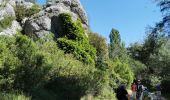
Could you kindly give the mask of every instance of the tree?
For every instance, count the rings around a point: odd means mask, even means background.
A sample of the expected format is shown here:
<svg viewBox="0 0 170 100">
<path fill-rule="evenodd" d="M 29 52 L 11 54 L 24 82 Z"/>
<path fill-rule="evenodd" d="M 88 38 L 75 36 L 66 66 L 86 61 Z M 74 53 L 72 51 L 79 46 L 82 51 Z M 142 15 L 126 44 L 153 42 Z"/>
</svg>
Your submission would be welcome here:
<svg viewBox="0 0 170 100">
<path fill-rule="evenodd" d="M 169 14 L 170 10 L 170 1 L 168 0 L 155 0 L 158 4 L 159 7 L 160 5 L 160 11 L 162 12 L 163 16 L 162 21 L 161 21 L 157 23 L 156 24 L 152 32 L 155 33 L 158 31 L 162 30 L 164 33 L 164 34 L 168 34 L 166 35 L 170 36 L 169 25 L 170 27 L 170 12 Z"/>
<path fill-rule="evenodd" d="M 96 48 L 96 55 L 97 57 L 96 62 L 96 66 L 97 68 L 101 68 L 105 67 L 105 63 L 107 59 L 108 61 L 109 56 L 108 58 L 108 47 L 106 41 L 106 39 L 96 33 L 92 33 L 92 32 L 88 34 L 90 43 L 92 45 Z"/>
<path fill-rule="evenodd" d="M 109 46 L 110 44 L 109 49 L 109 57 L 112 58 L 116 58 L 114 57 L 119 56 L 119 52 L 121 47 L 121 41 L 119 31 L 115 29 L 112 29 L 110 35 L 109 34 L 110 42 Z"/>
</svg>

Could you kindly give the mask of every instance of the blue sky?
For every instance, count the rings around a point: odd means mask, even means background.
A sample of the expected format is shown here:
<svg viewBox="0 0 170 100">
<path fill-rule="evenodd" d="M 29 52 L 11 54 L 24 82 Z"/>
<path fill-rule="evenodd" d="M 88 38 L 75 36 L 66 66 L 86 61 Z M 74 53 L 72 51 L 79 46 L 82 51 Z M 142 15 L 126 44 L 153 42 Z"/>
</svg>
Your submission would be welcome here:
<svg viewBox="0 0 170 100">
<path fill-rule="evenodd" d="M 109 39 L 108 37 L 112 28 L 118 29 L 121 35 L 122 41 L 124 41 L 127 46 L 131 43 L 137 42 L 142 42 L 145 36 L 145 31 L 146 27 L 150 25 L 153 26 L 155 22 L 159 22 L 161 19 L 161 14 L 159 11 L 159 7 L 157 7 L 155 3 L 151 2 L 154 0 L 80 0 L 87 13 L 89 20 L 91 30 L 100 34 L 104 37 L 109 41 Z M 42 4 L 46 1 L 44 0 L 39 0 L 37 1 Z"/>
</svg>

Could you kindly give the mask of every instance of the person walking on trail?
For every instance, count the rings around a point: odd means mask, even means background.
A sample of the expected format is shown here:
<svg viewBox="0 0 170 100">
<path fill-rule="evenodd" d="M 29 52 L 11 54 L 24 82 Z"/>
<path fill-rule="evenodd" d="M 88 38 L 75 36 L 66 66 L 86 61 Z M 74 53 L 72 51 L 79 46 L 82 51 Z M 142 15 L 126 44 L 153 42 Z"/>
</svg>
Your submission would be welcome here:
<svg viewBox="0 0 170 100">
<path fill-rule="evenodd" d="M 157 92 L 156 90 L 157 100 L 161 100 L 161 85 L 159 83 L 156 87 Z"/>
<path fill-rule="evenodd" d="M 131 87 L 133 100 L 136 100 L 136 96 L 137 86 L 135 82 L 133 82 Z"/>
<path fill-rule="evenodd" d="M 140 80 L 138 80 L 137 85 L 137 93 L 136 94 L 137 100 L 143 100 L 143 85 L 142 85 Z"/>
<path fill-rule="evenodd" d="M 119 86 L 116 92 L 117 99 L 120 100 L 130 100 L 130 98 L 125 86 L 126 85 L 122 85 L 120 86 Z"/>
</svg>

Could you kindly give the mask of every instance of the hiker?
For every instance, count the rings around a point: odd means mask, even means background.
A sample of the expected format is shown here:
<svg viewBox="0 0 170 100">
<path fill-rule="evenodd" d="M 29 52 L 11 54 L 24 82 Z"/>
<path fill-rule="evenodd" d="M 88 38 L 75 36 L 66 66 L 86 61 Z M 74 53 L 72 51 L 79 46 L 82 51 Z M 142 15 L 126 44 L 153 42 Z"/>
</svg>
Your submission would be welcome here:
<svg viewBox="0 0 170 100">
<path fill-rule="evenodd" d="M 143 85 L 142 85 L 140 80 L 138 80 L 137 85 L 137 90 L 136 94 L 137 100 L 143 100 Z"/>
<path fill-rule="evenodd" d="M 125 85 L 120 85 L 122 86 L 119 86 L 116 92 L 117 99 L 120 100 L 130 100 L 130 98 L 126 89 Z"/>
<path fill-rule="evenodd" d="M 136 100 L 136 96 L 137 86 L 135 82 L 133 82 L 131 86 L 132 94 L 133 100 Z"/>
<path fill-rule="evenodd" d="M 157 92 L 156 90 L 157 97 L 157 100 L 161 100 L 161 85 L 159 83 L 156 87 Z"/>
<path fill-rule="evenodd" d="M 144 100 L 148 100 L 149 99 L 150 100 L 148 96 L 149 96 L 149 91 L 147 87 L 144 87 L 143 90 L 143 98 Z"/>
</svg>

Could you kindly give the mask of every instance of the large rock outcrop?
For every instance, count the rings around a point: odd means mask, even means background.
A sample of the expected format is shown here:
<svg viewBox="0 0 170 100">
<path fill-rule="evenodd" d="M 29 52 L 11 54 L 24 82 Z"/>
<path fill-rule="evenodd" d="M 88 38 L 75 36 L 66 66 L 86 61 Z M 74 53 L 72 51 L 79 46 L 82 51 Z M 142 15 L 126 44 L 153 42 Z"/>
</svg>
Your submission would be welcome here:
<svg viewBox="0 0 170 100">
<path fill-rule="evenodd" d="M 60 29 L 60 24 L 58 20 L 58 18 L 59 14 L 64 13 L 70 13 L 72 15 L 72 19 L 76 21 L 79 17 L 82 22 L 84 28 L 87 29 L 88 29 L 88 19 L 84 10 L 79 0 L 56 0 L 55 4 L 49 4 L 41 11 L 37 14 L 36 14 L 30 18 L 28 18 L 25 22 L 24 28 L 24 32 L 29 35 L 32 34 L 37 35 L 35 36 L 40 37 L 47 33 L 52 32 L 57 36 L 58 33 Z"/>
</svg>

